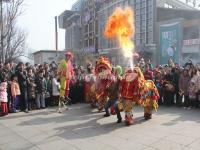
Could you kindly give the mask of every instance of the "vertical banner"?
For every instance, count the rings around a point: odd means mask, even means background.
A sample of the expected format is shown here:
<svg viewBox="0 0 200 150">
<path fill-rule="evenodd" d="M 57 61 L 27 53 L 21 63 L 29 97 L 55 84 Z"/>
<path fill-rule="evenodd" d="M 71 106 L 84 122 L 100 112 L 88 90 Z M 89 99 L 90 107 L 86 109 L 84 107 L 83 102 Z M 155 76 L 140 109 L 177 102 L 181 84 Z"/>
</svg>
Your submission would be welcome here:
<svg viewBox="0 0 200 150">
<path fill-rule="evenodd" d="M 167 64 L 170 57 L 171 58 L 172 58 L 175 63 L 179 63 L 180 53 L 181 46 L 180 43 L 180 32 L 181 34 L 180 28 L 180 24 L 178 21 L 177 23 L 161 25 L 160 28 L 160 63 L 163 64 Z"/>
</svg>

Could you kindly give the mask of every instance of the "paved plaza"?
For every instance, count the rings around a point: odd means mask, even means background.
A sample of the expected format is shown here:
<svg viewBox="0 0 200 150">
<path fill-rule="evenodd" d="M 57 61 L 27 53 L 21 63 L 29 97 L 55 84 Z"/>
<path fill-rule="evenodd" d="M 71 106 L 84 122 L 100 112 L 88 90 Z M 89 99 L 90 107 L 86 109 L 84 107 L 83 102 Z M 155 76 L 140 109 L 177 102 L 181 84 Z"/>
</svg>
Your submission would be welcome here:
<svg viewBox="0 0 200 150">
<path fill-rule="evenodd" d="M 0 119 L 0 150 L 158 150 L 200 150 L 200 110 L 195 109 L 193 110 L 188 110 L 183 108 L 169 107 L 160 107 L 158 112 L 154 114 L 153 119 L 149 121 L 144 121 L 143 116 L 142 108 L 137 107 L 134 114 L 135 120 L 135 124 L 128 127 L 124 126 L 124 123 L 118 124 L 116 122 L 116 116 L 112 116 L 108 118 L 104 118 L 102 117 L 104 113 L 97 113 L 97 110 L 93 110 L 86 104 L 77 104 L 71 106 L 69 110 L 61 114 L 56 113 L 55 107 L 44 110 L 33 111 L 27 114 L 22 112 L 15 114 L 10 114 L 6 117 Z"/>
</svg>

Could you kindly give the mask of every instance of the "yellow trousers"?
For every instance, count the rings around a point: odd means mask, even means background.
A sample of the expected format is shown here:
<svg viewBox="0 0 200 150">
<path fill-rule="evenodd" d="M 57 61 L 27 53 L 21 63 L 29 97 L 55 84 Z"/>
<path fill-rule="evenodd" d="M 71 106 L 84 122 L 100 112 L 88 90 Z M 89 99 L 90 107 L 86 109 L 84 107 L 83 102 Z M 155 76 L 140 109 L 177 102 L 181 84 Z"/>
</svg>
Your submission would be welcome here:
<svg viewBox="0 0 200 150">
<path fill-rule="evenodd" d="M 60 97 L 64 97 L 69 95 L 69 86 L 70 80 L 68 79 L 65 78 L 67 77 L 61 77 L 60 80 Z"/>
</svg>

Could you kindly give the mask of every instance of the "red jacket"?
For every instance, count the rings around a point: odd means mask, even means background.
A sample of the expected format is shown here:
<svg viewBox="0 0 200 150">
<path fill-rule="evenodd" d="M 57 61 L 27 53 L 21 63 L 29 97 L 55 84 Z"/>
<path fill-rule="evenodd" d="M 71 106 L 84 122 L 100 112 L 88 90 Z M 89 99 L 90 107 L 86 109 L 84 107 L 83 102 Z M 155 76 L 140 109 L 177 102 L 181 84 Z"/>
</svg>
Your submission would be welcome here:
<svg viewBox="0 0 200 150">
<path fill-rule="evenodd" d="M 134 79 L 136 80 L 129 82 L 125 80 L 127 79 L 123 79 L 121 83 L 120 90 L 121 97 L 125 99 L 130 100 L 136 101 L 138 100 L 140 96 L 139 91 L 139 83 L 137 79 Z"/>
</svg>

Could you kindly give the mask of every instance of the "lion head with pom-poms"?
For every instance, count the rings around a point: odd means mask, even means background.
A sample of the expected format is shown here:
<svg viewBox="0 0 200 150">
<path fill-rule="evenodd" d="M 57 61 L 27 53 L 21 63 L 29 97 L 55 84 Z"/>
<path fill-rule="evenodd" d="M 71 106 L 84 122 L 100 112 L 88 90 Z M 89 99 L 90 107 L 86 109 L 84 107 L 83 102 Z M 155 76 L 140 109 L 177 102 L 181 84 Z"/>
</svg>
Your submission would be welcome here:
<svg viewBox="0 0 200 150">
<path fill-rule="evenodd" d="M 112 70 L 112 66 L 108 58 L 103 56 L 102 56 L 98 58 L 96 62 L 95 71 L 96 74 L 98 74 L 102 72 L 104 70 L 112 71 L 110 70 Z"/>
</svg>

